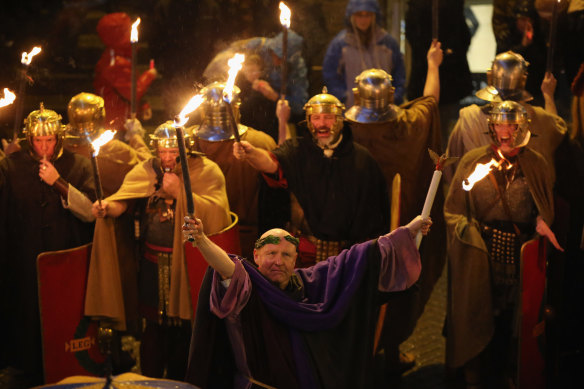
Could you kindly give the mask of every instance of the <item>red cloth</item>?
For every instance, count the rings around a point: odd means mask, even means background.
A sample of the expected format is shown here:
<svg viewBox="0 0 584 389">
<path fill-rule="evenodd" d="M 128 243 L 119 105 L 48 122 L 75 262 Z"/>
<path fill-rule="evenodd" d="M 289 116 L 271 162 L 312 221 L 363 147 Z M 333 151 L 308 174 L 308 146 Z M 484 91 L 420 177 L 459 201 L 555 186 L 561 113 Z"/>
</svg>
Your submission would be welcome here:
<svg viewBox="0 0 584 389">
<path fill-rule="evenodd" d="M 129 16 L 124 13 L 113 13 L 104 16 L 98 23 L 97 31 L 106 48 L 96 66 L 95 71 L 94 88 L 97 93 L 105 99 L 106 122 L 108 127 L 119 131 L 124 129 L 125 120 L 130 117 L 131 81 L 131 45 L 130 41 L 131 21 Z M 156 75 L 151 71 L 146 71 L 136 78 L 136 94 L 138 114 L 148 108 L 147 104 L 140 106 L 140 102 Z M 112 50 L 114 59 L 112 60 Z"/>
</svg>

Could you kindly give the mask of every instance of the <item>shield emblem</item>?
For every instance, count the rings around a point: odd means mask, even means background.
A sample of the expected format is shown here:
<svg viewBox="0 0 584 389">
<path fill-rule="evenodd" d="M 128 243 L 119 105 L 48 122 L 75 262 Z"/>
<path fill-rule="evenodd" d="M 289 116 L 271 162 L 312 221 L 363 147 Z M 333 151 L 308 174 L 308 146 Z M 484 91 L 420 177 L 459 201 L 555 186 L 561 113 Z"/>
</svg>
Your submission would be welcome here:
<svg viewBox="0 0 584 389">
<path fill-rule="evenodd" d="M 88 268 L 91 249 L 91 244 L 78 247 L 66 250 L 41 253 L 37 259 L 37 268 L 39 291 L 39 307 L 40 311 L 45 382 L 55 382 L 72 375 L 88 375 L 101 376 L 104 372 L 104 356 L 100 353 L 97 342 L 98 323 L 83 315 Z"/>
</svg>

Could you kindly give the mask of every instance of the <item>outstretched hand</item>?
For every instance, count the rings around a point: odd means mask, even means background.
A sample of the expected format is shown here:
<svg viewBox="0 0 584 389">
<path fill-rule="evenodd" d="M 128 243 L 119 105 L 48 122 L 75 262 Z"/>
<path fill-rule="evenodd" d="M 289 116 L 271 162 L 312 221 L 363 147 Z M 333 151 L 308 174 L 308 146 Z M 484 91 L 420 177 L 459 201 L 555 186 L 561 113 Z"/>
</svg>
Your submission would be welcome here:
<svg viewBox="0 0 584 389">
<path fill-rule="evenodd" d="M 540 235 L 548 238 L 551 244 L 558 250 L 562 252 L 565 250 L 559 245 L 559 244 L 554 233 L 553 232 L 549 227 L 545 221 L 539 216 L 537 217 L 536 232 Z"/>
<path fill-rule="evenodd" d="M 184 219 L 185 222 L 182 227 L 183 237 L 183 241 L 198 242 L 205 237 L 204 233 L 203 224 L 201 219 L 195 218 L 189 216 L 185 216 Z"/>
<path fill-rule="evenodd" d="M 411 221 L 405 226 L 409 231 L 412 237 L 415 238 L 417 234 L 421 231 L 422 235 L 427 235 L 429 231 L 432 224 L 432 221 L 430 217 L 423 219 L 422 216 L 418 215 Z"/>
<path fill-rule="evenodd" d="M 249 142 L 241 140 L 243 141 L 239 142 L 234 142 L 233 145 L 233 153 L 235 158 L 239 160 L 246 160 L 249 153 L 252 152 L 254 147 Z"/>
</svg>

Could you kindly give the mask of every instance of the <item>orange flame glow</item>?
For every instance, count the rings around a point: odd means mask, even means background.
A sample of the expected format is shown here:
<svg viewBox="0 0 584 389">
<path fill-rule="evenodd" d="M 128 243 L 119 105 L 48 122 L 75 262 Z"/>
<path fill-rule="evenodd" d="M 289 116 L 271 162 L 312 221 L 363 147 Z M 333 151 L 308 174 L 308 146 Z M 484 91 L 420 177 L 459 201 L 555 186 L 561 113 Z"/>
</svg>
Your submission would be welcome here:
<svg viewBox="0 0 584 389">
<path fill-rule="evenodd" d="M 245 58 L 245 54 L 236 53 L 228 62 L 229 68 L 228 75 L 228 79 L 225 85 L 224 92 L 224 99 L 229 103 L 231 103 L 233 96 L 233 92 L 234 84 L 237 74 L 242 67 L 242 63 L 244 62 Z"/>
<path fill-rule="evenodd" d="M 99 153 L 101 147 L 106 144 L 113 139 L 114 135 L 115 135 L 116 131 L 108 130 L 106 130 L 96 139 L 92 142 L 91 143 L 94 151 L 92 156 L 96 157 Z"/>
<path fill-rule="evenodd" d="M 188 120 L 188 115 L 194 111 L 203 103 L 204 99 L 203 95 L 199 94 L 192 97 L 182 110 L 178 116 L 179 121 L 177 122 L 175 119 L 174 127 L 181 127 L 185 125 Z"/>
<path fill-rule="evenodd" d="M 504 161 L 508 162 L 506 169 L 509 170 L 513 165 L 509 161 L 505 159 L 500 150 L 497 150 L 497 152 L 501 158 L 498 162 L 494 159 L 485 164 L 478 163 L 473 171 L 468 178 L 463 181 L 462 186 L 465 191 L 470 191 L 476 183 L 486 177 L 493 168 L 498 168 L 502 165 Z"/>
<path fill-rule="evenodd" d="M 4 88 L 4 97 L 0 98 L 0 107 L 4 107 L 9 105 L 13 103 L 16 97 L 16 95 L 11 91 L 7 88 Z"/>
<path fill-rule="evenodd" d="M 22 54 L 21 61 L 22 64 L 27 66 L 30 65 L 31 62 L 33 57 L 42 51 L 40 47 L 34 47 L 31 51 L 30 53 L 23 52 Z"/>
<path fill-rule="evenodd" d="M 138 42 L 138 26 L 142 20 L 138 17 L 136 21 L 132 24 L 131 31 L 131 37 L 130 39 L 131 43 L 135 43 Z"/>
<path fill-rule="evenodd" d="M 279 4 L 280 14 L 280 22 L 284 27 L 289 28 L 290 26 L 291 16 L 291 12 L 284 2 L 280 2 Z"/>
</svg>

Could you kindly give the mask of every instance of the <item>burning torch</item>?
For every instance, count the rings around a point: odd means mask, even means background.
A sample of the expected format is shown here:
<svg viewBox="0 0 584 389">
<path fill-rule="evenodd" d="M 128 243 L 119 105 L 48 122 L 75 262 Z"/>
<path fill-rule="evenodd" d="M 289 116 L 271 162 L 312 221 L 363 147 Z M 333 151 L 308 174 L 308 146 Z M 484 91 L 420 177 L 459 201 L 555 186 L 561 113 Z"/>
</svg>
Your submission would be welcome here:
<svg viewBox="0 0 584 389">
<path fill-rule="evenodd" d="M 116 132 L 111 130 L 106 130 L 96 139 L 91 143 L 92 148 L 91 159 L 93 170 L 95 185 L 96 195 L 98 203 L 101 208 L 101 201 L 103 198 L 103 193 L 98 166 L 97 157 L 99 153 L 101 147 L 106 144 L 113 139 Z"/>
<path fill-rule="evenodd" d="M 203 103 L 204 99 L 205 98 L 199 94 L 192 97 L 179 114 L 175 118 L 173 125 L 176 131 L 178 147 L 179 149 L 180 161 L 186 198 L 188 215 L 194 218 L 194 200 L 192 194 L 191 183 L 190 178 L 184 138 L 184 126 L 188 120 L 188 115 L 194 111 Z"/>
<path fill-rule="evenodd" d="M 225 85 L 223 93 L 223 99 L 227 104 L 227 109 L 233 129 L 235 139 L 238 143 L 241 141 L 238 127 L 233 111 L 231 104 L 233 97 L 233 91 L 235 79 L 239 70 L 242 68 L 242 65 L 245 58 L 244 54 L 236 53 L 228 62 L 229 68 L 228 75 L 228 79 Z"/>
<path fill-rule="evenodd" d="M 16 105 L 15 112 L 15 117 L 13 131 L 15 139 L 18 136 L 19 128 L 21 125 L 24 107 L 25 94 L 26 82 L 30 79 L 27 73 L 29 67 L 31 63 L 34 56 L 41 52 L 41 47 L 34 47 L 30 53 L 23 52 L 21 58 L 21 63 L 23 66 L 21 73 L 21 77 L 19 83 L 19 87 L 18 92 L 19 100 Z"/>
<path fill-rule="evenodd" d="M 16 97 L 16 95 L 11 91 L 7 88 L 4 88 L 4 97 L 0 98 L 0 108 L 3 107 L 7 106 L 13 103 Z"/>
<path fill-rule="evenodd" d="M 440 156 L 435 152 L 429 149 L 428 150 L 429 154 L 435 166 L 435 170 L 433 174 L 432 180 L 425 199 L 421 216 L 424 219 L 428 218 L 440 183 L 443 168 L 457 160 L 457 157 L 449 157 L 445 154 Z M 422 233 L 418 232 L 416 239 L 416 245 L 419 249 L 422 239 Z"/>
<path fill-rule="evenodd" d="M 287 86 L 287 62 L 288 40 L 288 29 L 290 28 L 291 20 L 291 12 L 284 2 L 279 2 L 280 16 L 280 22 L 283 28 L 282 43 L 282 52 L 281 75 L 282 79 L 281 81 L 280 98 L 283 99 L 285 98 Z"/>
<path fill-rule="evenodd" d="M 133 120 L 136 116 L 137 111 L 136 106 L 136 55 L 138 39 L 138 26 L 142 20 L 138 17 L 136 21 L 132 24 L 131 31 L 131 39 L 130 37 L 131 45 L 131 117 Z"/>
</svg>

